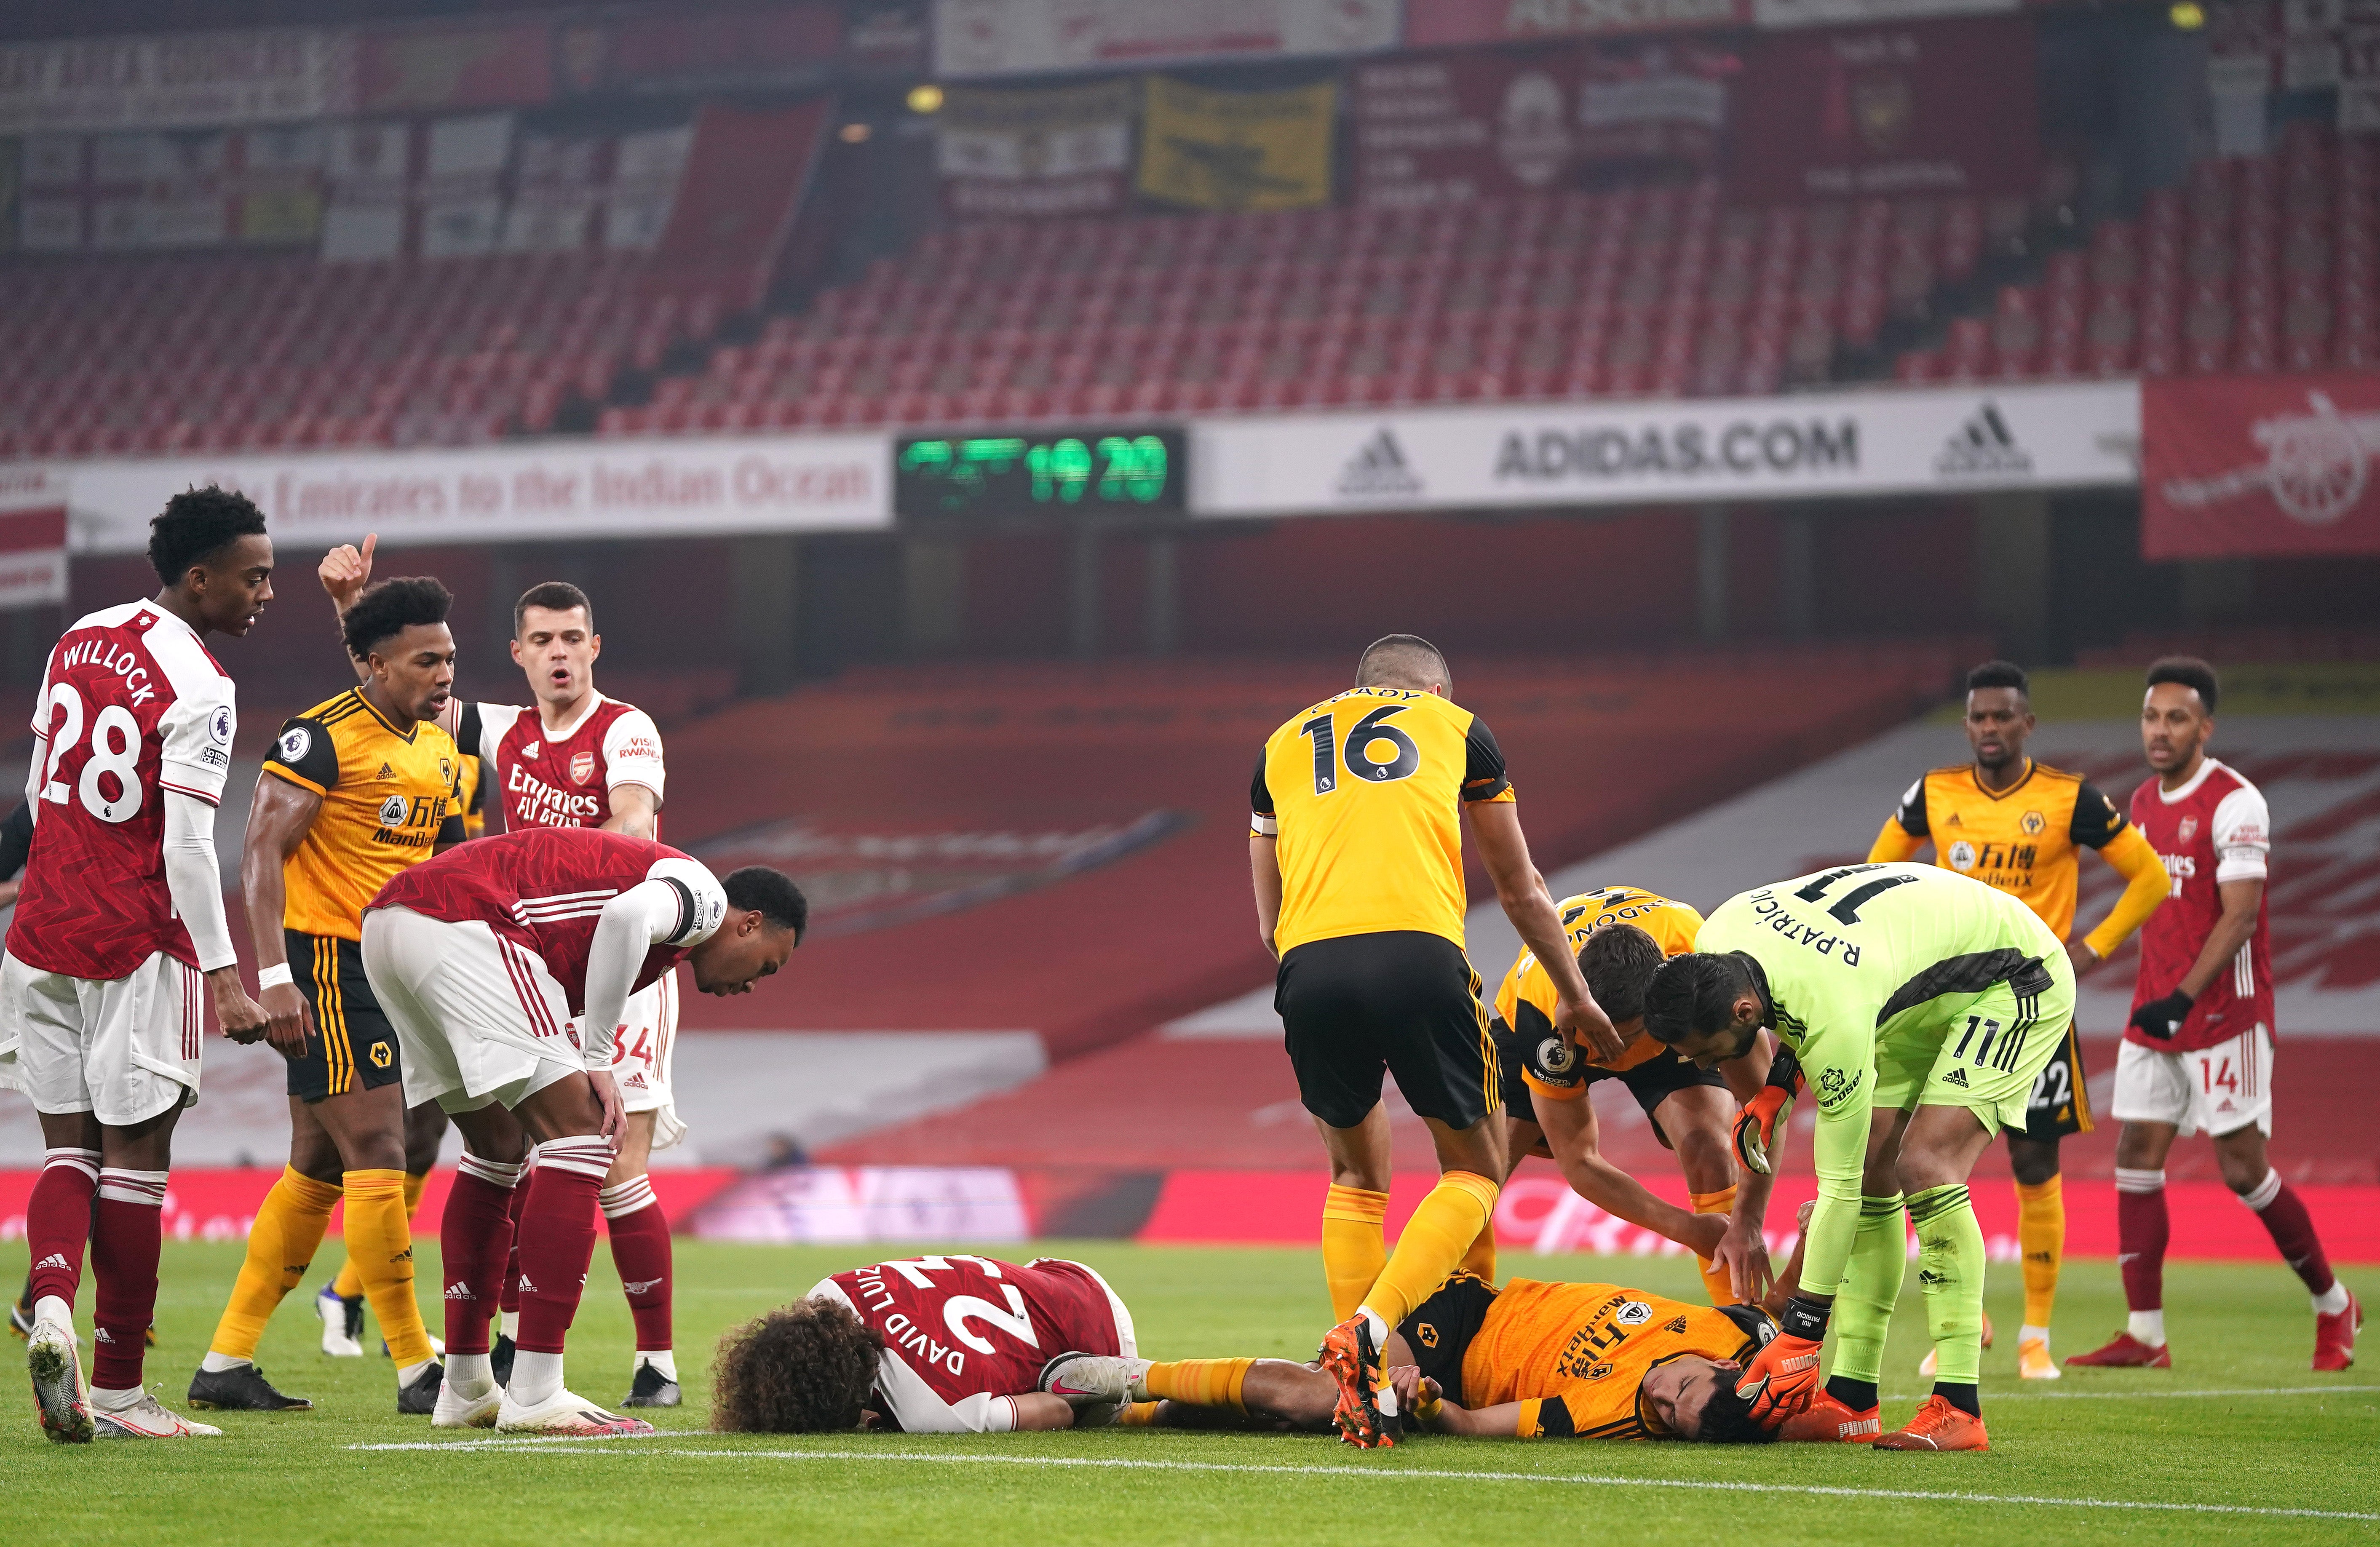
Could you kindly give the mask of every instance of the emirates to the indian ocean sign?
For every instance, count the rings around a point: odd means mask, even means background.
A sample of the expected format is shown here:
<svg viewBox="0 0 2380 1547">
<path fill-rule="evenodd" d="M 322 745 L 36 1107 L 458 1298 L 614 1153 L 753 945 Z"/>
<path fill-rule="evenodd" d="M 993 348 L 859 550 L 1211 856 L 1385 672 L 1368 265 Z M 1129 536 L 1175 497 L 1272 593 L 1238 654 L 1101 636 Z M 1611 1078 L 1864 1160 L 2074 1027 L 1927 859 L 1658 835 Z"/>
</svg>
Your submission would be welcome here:
<svg viewBox="0 0 2380 1547">
<path fill-rule="evenodd" d="M 2277 376 L 2150 381 L 2143 385 L 2143 556 L 2151 560 L 2380 552 L 2380 377 L 2342 373 L 2318 376 Z"/>
</svg>

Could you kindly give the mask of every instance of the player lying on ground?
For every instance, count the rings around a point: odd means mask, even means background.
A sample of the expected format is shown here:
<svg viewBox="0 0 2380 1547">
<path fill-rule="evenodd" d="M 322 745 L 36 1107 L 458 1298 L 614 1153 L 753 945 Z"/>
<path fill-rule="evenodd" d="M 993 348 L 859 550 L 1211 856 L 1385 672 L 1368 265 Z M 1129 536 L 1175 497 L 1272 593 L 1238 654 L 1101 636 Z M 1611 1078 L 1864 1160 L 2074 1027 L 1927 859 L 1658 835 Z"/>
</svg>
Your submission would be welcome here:
<svg viewBox="0 0 2380 1547">
<path fill-rule="evenodd" d="M 1844 866 L 1745 892 L 1721 905 L 1704 925 L 1696 952 L 1665 961 L 1647 994 L 1646 1024 L 1654 1035 L 1706 1068 L 1745 1054 L 1765 1028 L 1775 1031 L 1805 1071 L 1818 1108 L 1815 1150 L 1819 1191 L 1799 1290 L 1781 1310 L 1782 1335 L 1760 1351 L 1742 1387 L 1763 1417 L 1774 1410 L 1822 1432 L 1789 1431 L 1789 1437 L 1866 1439 L 1880 1428 L 1876 1388 L 1884 1339 L 1905 1268 L 1903 1210 L 1919 1235 L 1919 1274 L 1938 1367 L 1934 1392 L 1908 1428 L 1876 1442 L 1885 1449 L 1988 1449 L 1977 1393 L 1985 1248 L 1965 1186 L 1972 1166 L 2004 1127 L 2022 1122 L 2036 1076 L 2058 1049 L 2073 1008 L 2074 976 L 2061 941 L 2023 901 L 1949 870 L 1894 863 Z M 1839 1292 L 1843 1304 L 1831 1380 L 1817 1393 L 1819 1351 Z"/>
<path fill-rule="evenodd" d="M 596 690 L 594 671 L 603 642 L 593 628 L 591 600 L 576 586 L 551 580 L 530 587 L 515 602 L 511 657 L 524 671 L 533 707 L 454 700 L 443 723 L 494 788 L 505 831 L 540 827 L 586 827 L 656 840 L 665 784 L 662 741 L 650 715 Z M 611 1251 L 636 1325 L 630 1389 L 623 1407 L 675 1406 L 681 1401 L 673 1351 L 671 1227 L 648 1178 L 649 1154 L 678 1143 L 686 1130 L 675 1113 L 671 1078 L 679 989 L 673 973 L 631 996 L 613 1038 L 613 1074 L 627 1120 L 613 1166 L 599 1197 Z M 343 615 L 370 578 L 376 538 L 368 536 L 360 550 L 342 544 L 325 555 L 318 577 Z M 501 1329 L 492 1358 L 500 1384 L 508 1374 L 519 1313 L 517 1254 L 506 1277 Z M 327 1351 L 334 1317 L 344 1328 L 349 1306 L 322 1296 Z M 526 1189 L 515 1190 L 515 1218 L 525 1204 Z"/>
<path fill-rule="evenodd" d="M 1771 1306 L 1701 1307 L 1621 1286 L 1513 1280 L 1500 1289 L 1470 1275 L 1457 1273 L 1423 1301 L 1388 1338 L 1385 1359 L 1411 1423 L 1443 1433 L 1525 1438 L 1678 1439 L 1713 1443 L 1759 1443 L 1777 1436 L 1752 1417 L 1753 1399 L 1737 1392 L 1745 1366 L 1777 1331 L 1772 1311 L 1782 1304 L 1801 1253 L 1798 1244 L 1787 1278 L 1772 1290 Z M 1195 1360 L 1155 1364 L 1131 1357 L 1070 1351 L 1050 1361 L 1041 1387 L 1093 1412 L 1121 1402 L 1163 1405 L 1126 1409 L 1126 1422 L 1211 1428 L 1217 1420 L 1327 1432 L 1340 1406 L 1340 1386 L 1320 1366 L 1277 1360 Z"/>
<path fill-rule="evenodd" d="M 1497 991 L 1493 1021 L 1506 1117 L 1506 1180 L 1531 1154 L 1551 1158 L 1577 1194 L 1619 1217 L 1694 1250 L 1714 1305 L 1758 1297 L 1768 1279 L 1766 1247 L 1757 1236 L 1730 1235 L 1730 1217 L 1738 1196 L 1730 1132 L 1738 1100 L 1749 1100 L 1761 1089 L 1769 1060 L 1763 1047 L 1718 1070 L 1702 1070 L 1644 1033 L 1644 993 L 1664 958 L 1693 949 L 1702 919 L 1693 908 L 1638 888 L 1601 887 L 1563 900 L 1556 905 L 1587 987 L 1626 1045 L 1620 1058 L 1601 1058 L 1566 1039 L 1554 1027 L 1557 989 L 1532 949 L 1523 949 Z M 1659 1198 L 1601 1155 L 1590 1087 L 1604 1080 L 1620 1080 L 1644 1111 L 1658 1140 L 1675 1152 L 1694 1205 L 1689 1213 Z M 1492 1220 L 1462 1268 L 1493 1282 Z"/>
<path fill-rule="evenodd" d="M 955 1254 L 883 1263 L 832 1275 L 804 1299 L 733 1330 L 722 1338 L 714 1368 L 713 1427 L 724 1432 L 812 1432 L 862 1429 L 913 1432 L 1003 1432 L 1094 1426 L 1112 1420 L 1118 1404 L 1099 1405 L 1039 1390 L 1046 1349 L 1070 1348 L 1130 1360 L 1136 1350 L 1132 1318 L 1099 1274 L 1079 1263 L 1046 1258 L 1024 1264 Z"/>
<path fill-rule="evenodd" d="M 446 1211 L 442 1243 L 449 1359 L 432 1424 L 575 1435 L 651 1432 L 651 1425 L 602 1411 L 563 1387 L 564 1337 L 577 1311 L 594 1244 L 597 1199 L 625 1119 L 612 1071 L 612 1034 L 629 995 L 686 960 L 700 992 L 736 995 L 785 964 L 807 922 L 807 902 L 789 878 L 767 867 L 743 867 L 721 882 L 690 856 L 650 841 L 584 828 L 540 828 L 474 840 L 398 876 L 375 898 L 363 921 L 362 964 L 402 1043 L 407 1100 L 440 1102 L 466 1141 L 455 1184 L 466 1202 Z M 491 1366 L 488 1330 L 516 1238 L 509 1206 L 533 1140 L 539 1150 L 517 1236 L 523 1294 L 518 1349 L 509 1382 L 499 1385 Z"/>
</svg>

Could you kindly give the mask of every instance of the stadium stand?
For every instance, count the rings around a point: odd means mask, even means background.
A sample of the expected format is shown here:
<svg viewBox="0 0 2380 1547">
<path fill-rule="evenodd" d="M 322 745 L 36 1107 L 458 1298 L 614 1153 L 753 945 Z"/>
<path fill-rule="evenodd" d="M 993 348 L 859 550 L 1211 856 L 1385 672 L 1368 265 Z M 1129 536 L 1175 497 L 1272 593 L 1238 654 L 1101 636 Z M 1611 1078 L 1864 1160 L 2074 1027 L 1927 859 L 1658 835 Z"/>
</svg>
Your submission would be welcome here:
<svg viewBox="0 0 2380 1547">
<path fill-rule="evenodd" d="M 1871 344 L 1889 316 L 1923 311 L 1937 286 L 1966 280 L 1993 244 L 2015 241 L 2033 216 L 2026 199 L 1916 199 L 1757 209 L 1724 205 L 1716 180 L 1415 209 L 1351 208 L 969 225 L 931 235 L 905 256 L 879 260 L 862 281 L 825 291 L 807 312 L 769 318 L 755 343 L 719 348 L 703 372 L 660 381 L 650 405 L 606 409 L 598 428 L 607 434 L 907 423 L 1589 396 L 1756 394 L 1829 378 L 1840 346 Z"/>
<path fill-rule="evenodd" d="M 2085 246 L 2053 253 L 2034 283 L 1999 286 L 1989 314 L 1951 320 L 1942 343 L 1900 354 L 1893 374 L 1902 382 L 2365 370 L 2380 363 L 2380 158 L 2369 139 L 2337 136 L 2320 124 L 2290 123 L 2269 155 L 2198 161 L 2185 187 L 2149 193 L 2137 219 L 2106 219 L 2092 228 Z"/>
<path fill-rule="evenodd" d="M 606 399 L 624 369 L 651 369 L 674 344 L 708 338 L 719 324 L 722 304 L 713 291 L 686 286 L 638 254 L 547 253 L 405 262 L 337 262 L 274 256 L 89 259 L 10 264 L 11 304 L 0 320 L 0 347 L 16 364 L 0 386 L 0 457 L 100 455 L 264 448 L 468 442 L 552 429 L 566 403 Z"/>
</svg>

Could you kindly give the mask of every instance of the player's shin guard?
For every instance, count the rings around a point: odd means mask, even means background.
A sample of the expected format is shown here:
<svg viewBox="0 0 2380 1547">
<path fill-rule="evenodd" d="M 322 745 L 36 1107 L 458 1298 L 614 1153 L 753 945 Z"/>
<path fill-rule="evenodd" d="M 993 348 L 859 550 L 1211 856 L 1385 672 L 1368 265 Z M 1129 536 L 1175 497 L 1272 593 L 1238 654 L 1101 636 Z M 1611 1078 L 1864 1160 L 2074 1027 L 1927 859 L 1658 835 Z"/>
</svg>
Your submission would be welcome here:
<svg viewBox="0 0 2380 1547">
<path fill-rule="evenodd" d="M 25 1227 L 31 1265 L 27 1292 L 28 1304 L 38 1306 L 44 1299 L 56 1298 L 72 1306 L 79 1287 L 86 1242 L 91 1235 L 94 1195 L 99 1184 L 101 1152 L 79 1147 L 46 1148 L 42 1167 L 26 1208 Z"/>
<path fill-rule="evenodd" d="M 351 1255 L 342 1265 L 332 1284 L 332 1292 L 344 1299 L 352 1299 L 365 1293 L 361 1277 L 354 1259 Z M 416 1215 L 428 1180 L 428 1174 L 407 1172 L 404 1178 L 403 1192 L 406 1217 L 409 1227 Z"/>
<path fill-rule="evenodd" d="M 598 1202 L 609 1227 L 612 1253 L 634 1322 L 638 1354 L 666 1352 L 672 1348 L 672 1247 L 669 1224 L 647 1176 L 639 1176 L 601 1190 Z"/>
<path fill-rule="evenodd" d="M 162 1207 L 168 1176 L 167 1172 L 107 1168 L 100 1172 L 91 1252 L 96 1288 L 91 1384 L 95 1390 L 116 1392 L 136 1391 L 140 1387 L 147 1333 L 154 1316 L 162 1241 Z"/>
<path fill-rule="evenodd" d="M 2296 1272 L 2312 1294 L 2318 1298 L 2328 1295 L 2337 1282 L 2311 1216 L 2299 1195 L 2283 1181 L 2277 1171 L 2268 1170 L 2259 1186 L 2238 1195 L 2241 1203 L 2258 1215 L 2286 1263 Z"/>
<path fill-rule="evenodd" d="M 1490 1225 L 1500 1187 L 1493 1179 L 1472 1173 L 1449 1169 L 1424 1200 L 1402 1233 L 1396 1248 L 1358 1309 L 1371 1311 L 1391 1331 L 1453 1272 L 1480 1231 Z"/>
<path fill-rule="evenodd" d="M 1245 1359 L 1196 1360 L 1152 1363 L 1143 1374 L 1142 1384 L 1152 1398 L 1176 1400 L 1199 1407 L 1225 1408 L 1241 1414 L 1246 1413 L 1243 1394 L 1245 1381 L 1256 1360 Z"/>
<path fill-rule="evenodd" d="M 1729 1272 L 1725 1268 L 1715 1266 L 1712 1259 L 1697 1255 L 1696 1261 L 1713 1306 L 1725 1306 L 1737 1302 Z M 1719 1191 L 1691 1193 L 1692 1212 L 1696 1215 L 1726 1215 L 1731 1213 L 1737 1195 L 1736 1186 L 1730 1185 Z"/>
<path fill-rule="evenodd" d="M 414 1259 L 404 1194 L 404 1173 L 395 1169 L 350 1169 L 344 1174 L 345 1233 L 349 1261 L 357 1265 L 361 1284 L 398 1371 L 407 1371 L 434 1357 L 414 1293 Z"/>
<path fill-rule="evenodd" d="M 1851 1254 L 1833 1312 L 1834 1356 L 1828 1389 L 1849 1408 L 1863 1412 L 1875 1407 L 1889 1320 L 1903 1282 L 1906 1264 L 1906 1217 L 1902 1194 L 1864 1195 Z"/>
<path fill-rule="evenodd" d="M 2061 1271 L 2065 1227 L 2061 1176 L 2054 1176 L 2040 1184 L 2014 1183 L 2019 1204 L 2019 1238 L 2025 1303 L 2024 1326 L 2046 1329 L 2049 1326 Z"/>
<path fill-rule="evenodd" d="M 599 1136 L 586 1135 L 559 1139 L 541 1144 L 528 1186 L 528 1197 L 516 1235 L 520 1264 L 521 1316 L 516 1342 L 521 1354 L 552 1356 L 553 1386 L 560 1385 L 559 1358 L 580 1299 L 594 1245 L 597 1198 L 613 1159 L 611 1143 Z M 516 1390 L 514 1396 L 523 1406 L 533 1406 L 552 1393 Z M 528 1372 L 516 1362 L 516 1386 Z M 542 1372 L 547 1367 L 540 1360 L 532 1368 Z"/>
<path fill-rule="evenodd" d="M 466 1152 L 462 1156 L 442 1215 L 440 1246 L 443 1277 L 444 1336 L 450 1355 L 487 1355 L 490 1351 L 490 1324 L 500 1300 L 514 1239 L 510 1203 L 526 1166 L 488 1160 Z"/>
<path fill-rule="evenodd" d="M 1937 1357 L 1937 1392 L 1971 1412 L 1980 1365 L 1985 1245 L 1966 1186 L 1959 1184 L 1927 1189 L 1908 1198 L 1908 1213 L 1918 1238 L 1919 1277 Z"/>
<path fill-rule="evenodd" d="M 1335 1323 L 1352 1316 L 1378 1278 L 1387 1261 L 1383 1222 L 1390 1199 L 1387 1193 L 1333 1184 L 1328 1190 L 1322 1218 L 1322 1255 Z"/>
<path fill-rule="evenodd" d="M 2165 1195 L 2164 1171 L 2118 1168 L 2115 1173 L 2118 1208 L 2119 1268 L 2134 1336 L 2153 1346 L 2162 1345 L 2162 1268 L 2168 1244 L 2170 1226 Z M 2149 1317 L 2156 1320 L 2153 1336 L 2145 1335 L 2142 1326 Z"/>
<path fill-rule="evenodd" d="M 246 1255 L 226 1306 L 209 1345 L 210 1352 L 234 1360 L 251 1360 L 266 1323 L 282 1298 L 299 1284 L 320 1245 L 332 1211 L 343 1196 L 339 1186 L 318 1181 L 287 1167 L 260 1206 L 249 1232 Z"/>
</svg>

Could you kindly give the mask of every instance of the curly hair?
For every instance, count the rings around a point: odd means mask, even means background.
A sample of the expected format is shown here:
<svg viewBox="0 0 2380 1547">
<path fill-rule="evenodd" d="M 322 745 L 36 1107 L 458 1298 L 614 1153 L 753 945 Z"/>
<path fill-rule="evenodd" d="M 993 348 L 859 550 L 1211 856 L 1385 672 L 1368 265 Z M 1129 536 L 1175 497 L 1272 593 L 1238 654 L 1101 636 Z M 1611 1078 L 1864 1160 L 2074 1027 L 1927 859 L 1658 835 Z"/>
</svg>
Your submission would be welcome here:
<svg viewBox="0 0 2380 1547">
<path fill-rule="evenodd" d="M 2218 681 L 2215 669 L 2204 659 L 2190 657 L 2171 656 L 2160 659 L 2152 664 L 2146 675 L 2146 685 L 2151 688 L 2165 683 L 2173 683 L 2192 688 L 2198 694 L 2205 713 L 2211 715 L 2215 712 L 2218 695 Z"/>
<path fill-rule="evenodd" d="M 432 577 L 401 577 L 382 581 L 367 587 L 345 615 L 342 623 L 345 645 L 358 662 L 367 659 L 373 649 L 410 626 L 444 623 L 454 598 L 443 584 Z"/>
<path fill-rule="evenodd" d="M 162 582 L 169 586 L 180 583 L 191 568 L 205 565 L 241 537 L 266 533 L 265 516 L 246 495 L 211 485 L 184 490 L 169 499 L 161 514 L 152 520 L 148 557 Z"/>
<path fill-rule="evenodd" d="M 722 885 L 731 907 L 759 911 L 772 926 L 793 931 L 797 945 L 808 926 L 808 900 L 791 878 L 765 865 L 743 866 L 728 875 Z"/>
<path fill-rule="evenodd" d="M 1577 961 L 1590 992 L 1614 1025 L 1645 1014 L 1645 992 L 1665 958 L 1659 944 L 1645 930 L 1628 923 L 1612 923 L 1592 929 L 1577 953 Z"/>
<path fill-rule="evenodd" d="M 884 1337 L 863 1323 L 849 1306 L 829 1299 L 805 1299 L 771 1311 L 722 1335 L 714 1362 L 712 1427 L 719 1432 L 801 1433 L 848 1431 L 857 1427 L 875 1382 Z"/>
</svg>

